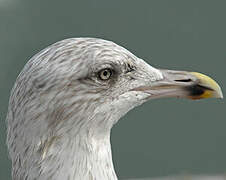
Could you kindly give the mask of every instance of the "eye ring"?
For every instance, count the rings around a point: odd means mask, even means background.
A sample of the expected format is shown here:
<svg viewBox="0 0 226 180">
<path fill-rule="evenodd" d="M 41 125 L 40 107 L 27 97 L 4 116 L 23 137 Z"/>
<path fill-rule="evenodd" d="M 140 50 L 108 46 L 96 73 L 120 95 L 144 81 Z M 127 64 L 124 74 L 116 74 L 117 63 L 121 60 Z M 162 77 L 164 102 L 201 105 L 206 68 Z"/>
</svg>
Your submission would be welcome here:
<svg viewBox="0 0 226 180">
<path fill-rule="evenodd" d="M 108 68 L 104 69 L 103 69 L 98 72 L 98 75 L 101 80 L 105 81 L 110 79 L 113 73 L 112 69 Z"/>
</svg>

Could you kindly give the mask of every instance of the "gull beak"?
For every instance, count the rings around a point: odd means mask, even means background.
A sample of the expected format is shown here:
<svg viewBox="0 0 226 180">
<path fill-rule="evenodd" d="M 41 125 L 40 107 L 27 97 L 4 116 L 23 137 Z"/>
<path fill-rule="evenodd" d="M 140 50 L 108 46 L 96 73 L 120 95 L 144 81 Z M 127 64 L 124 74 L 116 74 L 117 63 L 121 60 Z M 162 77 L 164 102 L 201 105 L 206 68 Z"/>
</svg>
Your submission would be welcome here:
<svg viewBox="0 0 226 180">
<path fill-rule="evenodd" d="M 195 72 L 191 72 L 191 74 L 195 76 L 197 78 L 198 82 L 196 86 L 199 86 L 202 90 L 202 92 L 198 95 L 192 95 L 192 94 L 187 98 L 195 99 L 212 98 L 223 98 L 223 94 L 221 89 L 218 83 L 214 80 L 208 76 L 205 75 L 200 73 Z"/>
<path fill-rule="evenodd" d="M 220 86 L 211 78 L 203 74 L 195 72 L 180 71 L 164 70 L 160 69 L 162 70 L 158 70 L 163 74 L 163 79 L 155 82 L 151 82 L 150 84 L 140 87 L 134 89 L 132 90 L 141 91 L 150 94 L 150 99 L 160 98 L 167 97 L 171 97 L 186 98 L 194 100 L 208 98 L 223 98 L 223 95 Z"/>
</svg>

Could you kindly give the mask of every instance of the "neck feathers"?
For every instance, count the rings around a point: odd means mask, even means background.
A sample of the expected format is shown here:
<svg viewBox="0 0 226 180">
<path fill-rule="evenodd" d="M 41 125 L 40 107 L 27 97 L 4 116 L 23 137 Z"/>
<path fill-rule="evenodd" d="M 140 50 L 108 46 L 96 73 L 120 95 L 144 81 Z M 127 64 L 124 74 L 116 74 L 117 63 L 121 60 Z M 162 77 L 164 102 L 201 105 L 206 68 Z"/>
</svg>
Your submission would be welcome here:
<svg viewBox="0 0 226 180">
<path fill-rule="evenodd" d="M 104 138 L 99 139 L 93 138 L 88 138 L 88 135 L 77 135 L 77 137 L 54 137 L 43 143 L 40 152 L 40 158 L 39 171 L 42 175 L 38 177 L 32 177 L 29 179 L 39 179 L 45 180 L 50 179 L 59 180 L 63 179 L 74 180 L 118 180 L 114 170 L 112 159 L 110 140 L 110 133 Z"/>
</svg>

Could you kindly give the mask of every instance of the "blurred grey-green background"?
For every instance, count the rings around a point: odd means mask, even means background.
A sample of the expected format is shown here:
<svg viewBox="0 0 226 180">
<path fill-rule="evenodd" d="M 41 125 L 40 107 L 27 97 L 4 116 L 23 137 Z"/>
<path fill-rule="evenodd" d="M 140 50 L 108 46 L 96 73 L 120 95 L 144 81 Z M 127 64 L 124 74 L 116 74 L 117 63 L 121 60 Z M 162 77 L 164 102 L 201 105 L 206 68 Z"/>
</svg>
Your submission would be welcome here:
<svg viewBox="0 0 226 180">
<path fill-rule="evenodd" d="M 10 90 L 18 74 L 26 62 L 36 53 L 47 46 L 59 40 L 71 37 L 79 37 L 83 36 L 98 37 L 111 40 L 125 47 L 154 66 L 162 68 L 198 71 L 209 75 L 218 80 L 224 92 L 226 85 L 226 0 L 220 0 L 87 0 L 0 0 L 0 134 L 0 180 L 10 180 L 10 165 L 5 144 L 6 133 L 5 118 Z M 214 99 L 198 101 L 171 99 L 152 100 L 130 112 L 113 128 L 112 134 L 113 156 L 116 170 L 120 179 L 135 177 L 154 177 L 177 174 L 226 174 L 226 100 L 220 100 Z"/>
</svg>

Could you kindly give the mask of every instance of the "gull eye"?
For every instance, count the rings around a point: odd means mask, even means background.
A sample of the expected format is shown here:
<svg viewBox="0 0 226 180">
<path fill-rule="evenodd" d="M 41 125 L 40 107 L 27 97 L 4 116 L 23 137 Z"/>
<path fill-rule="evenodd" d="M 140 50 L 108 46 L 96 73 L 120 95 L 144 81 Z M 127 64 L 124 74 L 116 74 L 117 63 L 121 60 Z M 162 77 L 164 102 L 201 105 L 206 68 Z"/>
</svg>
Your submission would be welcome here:
<svg viewBox="0 0 226 180">
<path fill-rule="evenodd" d="M 112 70 L 108 68 L 106 69 L 104 69 L 100 71 L 99 72 L 98 74 L 100 79 L 102 80 L 106 80 L 110 79 L 110 78 L 112 75 Z"/>
</svg>

